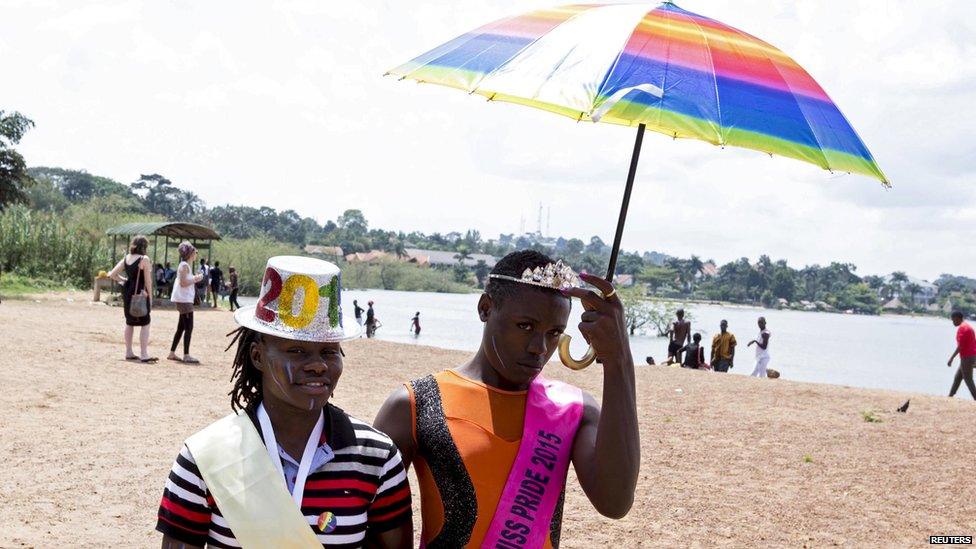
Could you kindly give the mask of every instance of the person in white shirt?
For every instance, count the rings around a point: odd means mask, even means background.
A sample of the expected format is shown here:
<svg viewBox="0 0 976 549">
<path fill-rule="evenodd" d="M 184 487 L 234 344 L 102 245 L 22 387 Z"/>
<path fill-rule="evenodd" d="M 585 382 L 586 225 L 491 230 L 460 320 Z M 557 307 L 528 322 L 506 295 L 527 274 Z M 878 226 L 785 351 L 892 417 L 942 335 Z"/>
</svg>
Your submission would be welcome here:
<svg viewBox="0 0 976 549">
<path fill-rule="evenodd" d="M 766 327 L 766 319 L 763 317 L 759 317 L 758 324 L 760 332 L 756 339 L 749 342 L 747 346 L 756 345 L 756 364 L 751 376 L 758 377 L 767 377 L 767 367 L 770 360 L 768 349 L 769 342 L 771 335 L 769 331 Z"/>
<path fill-rule="evenodd" d="M 178 326 L 171 346 L 171 350 L 167 358 L 171 360 L 198 365 L 199 361 L 189 354 L 189 350 L 193 327 L 193 309 L 195 293 L 195 285 L 203 279 L 203 274 L 193 275 L 191 266 L 197 254 L 196 248 L 189 241 L 184 241 L 177 247 L 181 259 L 173 285 L 171 300 L 176 306 L 179 314 Z M 176 353 L 179 342 L 183 339 L 183 356 L 179 357 Z"/>
</svg>

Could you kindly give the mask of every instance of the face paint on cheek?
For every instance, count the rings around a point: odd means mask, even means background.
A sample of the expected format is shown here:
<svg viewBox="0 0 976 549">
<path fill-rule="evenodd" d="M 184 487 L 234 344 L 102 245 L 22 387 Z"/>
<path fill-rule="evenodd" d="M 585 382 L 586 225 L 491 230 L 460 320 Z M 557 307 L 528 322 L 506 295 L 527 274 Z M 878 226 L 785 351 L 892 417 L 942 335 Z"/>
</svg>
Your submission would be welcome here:
<svg viewBox="0 0 976 549">
<path fill-rule="evenodd" d="M 492 349 L 498 362 L 502 367 L 507 369 L 507 366 L 501 358 L 497 348 L 496 340 L 494 335 L 492 335 Z"/>
<path fill-rule="evenodd" d="M 286 389 L 279 380 L 277 375 L 271 374 L 270 376 L 275 384 L 279 389 L 284 396 L 288 393 Z M 284 370 L 285 374 L 288 379 L 289 383 L 292 383 L 294 378 L 293 372 L 291 367 L 287 364 L 280 367 Z M 272 369 L 276 366 L 272 365 Z"/>
</svg>

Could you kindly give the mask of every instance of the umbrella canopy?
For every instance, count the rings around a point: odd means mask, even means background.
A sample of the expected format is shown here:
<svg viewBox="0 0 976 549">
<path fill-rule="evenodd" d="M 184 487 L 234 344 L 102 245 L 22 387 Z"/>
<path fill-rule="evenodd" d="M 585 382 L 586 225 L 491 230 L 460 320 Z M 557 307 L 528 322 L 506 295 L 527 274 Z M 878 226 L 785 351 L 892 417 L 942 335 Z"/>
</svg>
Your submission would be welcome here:
<svg viewBox="0 0 976 549">
<path fill-rule="evenodd" d="M 872 156 L 844 115 L 814 79 L 789 56 L 766 42 L 739 30 L 667 2 L 651 10 L 646 4 L 574 5 L 541 10 L 491 23 L 448 42 L 392 70 L 387 74 L 457 88 L 496 100 L 512 102 L 548 110 L 578 120 L 639 126 L 677 138 L 696 138 L 716 145 L 741 147 L 802 160 L 828 170 L 862 174 L 889 183 Z"/>
</svg>

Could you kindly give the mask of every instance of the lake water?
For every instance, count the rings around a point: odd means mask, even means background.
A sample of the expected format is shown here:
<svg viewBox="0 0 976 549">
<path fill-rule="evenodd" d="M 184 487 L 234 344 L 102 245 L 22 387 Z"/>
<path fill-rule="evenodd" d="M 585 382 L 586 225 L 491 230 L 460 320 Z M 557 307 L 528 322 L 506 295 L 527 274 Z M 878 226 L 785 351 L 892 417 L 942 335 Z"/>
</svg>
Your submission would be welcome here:
<svg viewBox="0 0 976 549">
<path fill-rule="evenodd" d="M 877 388 L 945 395 L 956 372 L 945 365 L 954 348 L 954 328 L 948 319 L 896 316 L 867 316 L 776 310 L 748 307 L 692 304 L 686 307 L 692 316 L 693 331 L 701 333 L 708 346 L 722 319 L 726 319 L 739 344 L 733 375 L 748 375 L 753 369 L 754 348 L 745 348 L 746 343 L 758 335 L 757 318 L 765 315 L 772 335 L 769 350 L 772 358 L 769 366 L 789 379 L 870 388 Z M 352 315 L 352 299 L 358 299 L 363 308 L 370 298 L 375 302 L 374 309 L 383 326 L 377 331 L 377 338 L 400 343 L 423 345 L 474 352 L 480 344 L 482 325 L 475 311 L 479 294 L 448 294 L 375 290 L 347 290 L 342 294 L 346 313 Z M 643 365 L 648 354 L 659 362 L 667 356 L 667 338 L 637 335 L 630 339 L 635 364 Z M 576 326 L 583 307 L 575 299 L 568 332 L 574 337 L 574 356 L 581 356 L 586 348 Z M 416 311 L 421 311 L 422 334 L 416 339 L 410 332 L 411 319 Z"/>
</svg>

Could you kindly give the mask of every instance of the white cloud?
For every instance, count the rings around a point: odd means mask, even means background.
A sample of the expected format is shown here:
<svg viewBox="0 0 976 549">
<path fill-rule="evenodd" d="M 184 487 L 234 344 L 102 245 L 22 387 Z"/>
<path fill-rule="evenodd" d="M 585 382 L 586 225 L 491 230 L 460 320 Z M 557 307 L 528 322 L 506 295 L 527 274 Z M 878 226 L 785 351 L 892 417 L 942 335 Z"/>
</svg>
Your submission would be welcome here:
<svg viewBox="0 0 976 549">
<path fill-rule="evenodd" d="M 161 172 L 216 205 L 227 201 L 294 209 L 323 221 L 350 207 L 363 208 L 373 226 L 431 231 L 477 228 L 485 235 L 517 231 L 521 217 L 534 230 L 539 202 L 551 210 L 552 233 L 611 240 L 633 140 L 633 129 L 586 124 L 518 106 L 489 103 L 453 90 L 381 77 L 384 71 L 432 47 L 489 21 L 555 2 L 546 0 L 458 3 L 447 0 L 335 2 L 277 0 L 271 3 L 207 2 L 1 2 L 0 45 L 8 73 L 20 76 L 5 83 L 2 108 L 21 110 L 38 122 L 21 146 L 30 163 L 80 168 L 128 182 L 145 172 Z M 681 6 L 732 24 L 783 49 L 804 65 L 843 109 L 895 185 L 892 191 L 862 177 L 833 175 L 796 161 L 649 134 L 645 140 L 624 246 L 725 260 L 764 253 L 799 264 L 851 260 L 865 272 L 905 271 L 928 278 L 945 271 L 976 274 L 966 247 L 976 232 L 975 147 L 969 137 L 976 124 L 976 63 L 976 2 L 957 0 L 920 5 L 907 1 L 792 2 L 686 0 Z"/>
</svg>

